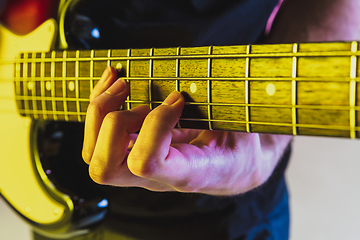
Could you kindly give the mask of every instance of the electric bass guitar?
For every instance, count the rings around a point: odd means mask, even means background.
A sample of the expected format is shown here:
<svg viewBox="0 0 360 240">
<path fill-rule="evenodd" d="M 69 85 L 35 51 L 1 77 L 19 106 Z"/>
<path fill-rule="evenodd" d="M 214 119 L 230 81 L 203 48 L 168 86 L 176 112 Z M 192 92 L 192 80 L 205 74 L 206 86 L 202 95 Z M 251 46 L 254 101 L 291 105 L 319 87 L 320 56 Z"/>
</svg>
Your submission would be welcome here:
<svg viewBox="0 0 360 240">
<path fill-rule="evenodd" d="M 359 42 L 351 42 L 226 46 L 187 47 L 138 49 L 67 50 L 64 32 L 60 31 L 59 42 L 63 50 L 52 51 L 58 26 L 54 20 L 48 20 L 27 36 L 18 36 L 0 24 L 0 136 L 0 193 L 9 204 L 40 233 L 49 236 L 63 237 L 86 233 L 93 226 L 104 218 L 108 209 L 108 200 L 101 190 L 87 175 L 86 165 L 81 160 L 82 125 L 89 102 L 88 97 L 107 65 L 121 69 L 122 77 L 130 82 L 130 95 L 121 109 L 129 109 L 141 104 L 148 104 L 152 109 L 160 104 L 171 91 L 178 90 L 186 96 L 186 105 L 179 123 L 180 127 L 193 127 L 203 129 L 269 133 L 278 134 L 327 136 L 353 138 L 360 138 L 360 125 Z M 98 33 L 94 27 L 94 37 Z"/>
</svg>

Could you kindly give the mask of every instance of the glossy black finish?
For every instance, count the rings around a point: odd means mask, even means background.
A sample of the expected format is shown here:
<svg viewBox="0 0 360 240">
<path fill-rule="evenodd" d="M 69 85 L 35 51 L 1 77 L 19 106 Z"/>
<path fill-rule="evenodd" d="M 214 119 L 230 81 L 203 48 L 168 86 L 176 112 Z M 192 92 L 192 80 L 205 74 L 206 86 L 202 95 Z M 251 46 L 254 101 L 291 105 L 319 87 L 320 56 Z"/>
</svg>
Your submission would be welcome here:
<svg viewBox="0 0 360 240">
<path fill-rule="evenodd" d="M 67 234 L 92 227 L 103 220 L 108 210 L 107 198 L 104 193 L 100 190 L 100 186 L 93 182 L 89 176 L 88 171 L 88 165 L 82 159 L 81 154 L 84 125 L 80 123 L 54 122 L 47 121 L 43 122 L 38 122 L 35 128 L 37 131 L 37 140 L 38 153 L 43 169 L 47 176 L 55 186 L 57 190 L 69 196 L 73 202 L 74 208 L 70 222 L 63 223 L 69 226 L 37 226 L 40 230 L 46 232 L 48 236 L 53 233 L 58 234 Z M 54 196 L 55 200 L 58 197 Z"/>
<path fill-rule="evenodd" d="M 147 4 L 158 5 L 160 8 L 166 5 L 166 1 L 159 1 L 156 3 L 148 1 L 108 0 L 104 1 L 94 0 L 79 0 L 72 1 L 66 13 L 65 22 L 64 26 L 66 39 L 70 49 L 109 49 L 113 48 L 117 49 L 138 48 L 163 47 L 185 46 L 192 45 L 191 38 L 193 34 L 175 23 L 180 19 L 176 19 L 177 13 L 168 13 L 174 16 L 174 23 L 170 22 L 168 26 L 159 25 L 161 17 L 156 12 L 152 13 L 151 22 L 143 24 L 139 18 L 134 18 L 129 16 L 140 16 L 142 11 L 146 11 Z M 140 13 L 134 12 L 129 12 L 129 6 L 133 7 Z M 185 21 L 191 21 L 190 19 Z"/>
</svg>

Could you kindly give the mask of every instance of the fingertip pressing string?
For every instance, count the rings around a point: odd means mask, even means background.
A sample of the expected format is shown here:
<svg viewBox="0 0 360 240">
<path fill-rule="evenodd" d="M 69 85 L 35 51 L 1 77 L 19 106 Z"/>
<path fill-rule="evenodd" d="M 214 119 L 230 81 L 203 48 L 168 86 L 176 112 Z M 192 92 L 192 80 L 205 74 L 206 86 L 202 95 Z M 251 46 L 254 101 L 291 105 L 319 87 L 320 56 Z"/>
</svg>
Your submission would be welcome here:
<svg viewBox="0 0 360 240">
<path fill-rule="evenodd" d="M 181 95 L 182 94 L 178 91 L 173 91 L 164 101 L 162 104 L 165 105 L 171 105 L 175 103 L 180 99 Z"/>
<path fill-rule="evenodd" d="M 123 91 L 124 91 L 126 84 L 125 80 L 121 78 L 120 78 L 114 82 L 109 89 L 104 92 L 107 94 L 112 95 L 116 95 L 122 92 Z"/>
</svg>

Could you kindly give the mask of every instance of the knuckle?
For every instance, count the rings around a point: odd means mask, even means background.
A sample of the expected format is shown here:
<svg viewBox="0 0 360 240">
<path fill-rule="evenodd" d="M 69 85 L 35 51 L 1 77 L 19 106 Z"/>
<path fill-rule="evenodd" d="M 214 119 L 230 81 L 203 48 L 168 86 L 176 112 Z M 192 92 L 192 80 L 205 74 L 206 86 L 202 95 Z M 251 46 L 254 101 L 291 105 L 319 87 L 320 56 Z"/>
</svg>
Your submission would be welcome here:
<svg viewBox="0 0 360 240">
<path fill-rule="evenodd" d="M 113 122 L 117 122 L 122 120 L 123 118 L 123 112 L 117 111 L 112 111 L 114 112 L 110 112 L 105 116 L 104 121 L 107 121 L 111 123 Z"/>
<path fill-rule="evenodd" d="M 111 112 L 107 113 L 105 117 L 104 118 L 103 123 L 104 125 L 115 126 L 120 123 L 123 122 L 124 122 L 125 119 L 124 112 L 118 111 L 113 111 L 115 112 Z"/>
<path fill-rule="evenodd" d="M 91 101 L 89 105 L 88 104 L 88 108 L 87 111 L 89 115 L 99 116 L 103 116 L 104 114 L 104 108 L 96 101 Z"/>
<path fill-rule="evenodd" d="M 178 120 L 179 120 L 180 114 L 180 113 L 175 112 L 173 108 L 170 106 L 160 105 L 148 114 L 145 119 L 146 123 L 152 125 L 159 125 L 160 122 L 165 128 L 173 128 Z"/>
<path fill-rule="evenodd" d="M 89 175 L 92 180 L 97 183 L 102 185 L 106 185 L 110 183 L 111 181 L 111 174 L 103 168 L 94 164 L 91 164 L 89 168 Z"/>
<path fill-rule="evenodd" d="M 100 176 L 96 174 L 91 171 L 89 171 L 89 175 L 90 177 L 95 183 L 103 185 L 104 184 Z"/>
<path fill-rule="evenodd" d="M 114 169 L 114 167 L 109 166 L 109 162 L 111 162 L 111 159 L 105 158 L 103 156 L 94 154 L 91 159 L 89 167 L 89 175 L 92 180 L 97 183 L 103 185 L 110 185 L 113 180 L 116 174 L 116 169 Z"/>
<path fill-rule="evenodd" d="M 150 164 L 140 164 L 142 165 L 136 164 L 138 165 L 131 164 L 130 166 L 129 164 L 129 169 L 134 175 L 145 178 L 150 178 L 154 177 L 155 173 L 155 171 L 154 167 L 150 166 Z"/>
<path fill-rule="evenodd" d="M 160 122 L 161 116 L 162 115 L 157 112 L 153 111 L 154 112 L 150 112 L 146 117 L 145 120 L 148 124 L 150 123 L 151 125 L 155 123 L 155 124 Z"/>
<path fill-rule="evenodd" d="M 162 108 L 165 106 L 159 105 L 155 110 L 150 112 L 146 117 L 146 121 L 149 123 L 159 124 L 157 123 L 162 122 L 163 119 L 168 119 L 168 115 L 171 114 L 167 111 L 162 111 Z M 164 122 L 167 123 L 168 121 Z"/>
<path fill-rule="evenodd" d="M 156 174 L 159 169 L 158 165 L 155 161 L 147 159 L 145 161 L 142 156 L 136 156 L 139 154 L 132 154 L 132 152 L 129 156 L 128 161 L 128 167 L 131 172 L 135 175 L 145 178 L 152 178 L 156 177 Z"/>
</svg>

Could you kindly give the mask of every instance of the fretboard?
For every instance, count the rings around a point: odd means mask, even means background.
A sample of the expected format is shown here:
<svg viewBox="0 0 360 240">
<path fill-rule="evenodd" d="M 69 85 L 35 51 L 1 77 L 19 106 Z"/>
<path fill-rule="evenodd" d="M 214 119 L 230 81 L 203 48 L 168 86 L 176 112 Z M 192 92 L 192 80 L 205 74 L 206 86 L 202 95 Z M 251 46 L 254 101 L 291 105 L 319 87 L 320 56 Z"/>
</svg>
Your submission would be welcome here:
<svg viewBox="0 0 360 240">
<path fill-rule="evenodd" d="M 179 124 L 181 127 L 192 128 L 300 135 L 332 136 L 354 138 L 360 138 L 360 104 L 359 65 L 358 42 L 341 42 L 339 43 L 321 43 L 221 46 L 182 48 L 127 49 L 123 50 L 56 51 L 39 53 L 22 53 L 16 61 L 15 83 L 17 107 L 21 115 L 39 119 L 58 121 L 84 121 L 89 100 L 89 95 L 107 66 L 122 67 L 123 76 L 130 84 L 130 95 L 122 108 L 126 110 L 142 104 L 148 104 L 152 109 L 159 105 L 173 89 L 183 93 L 186 99 L 186 105 Z"/>
</svg>

